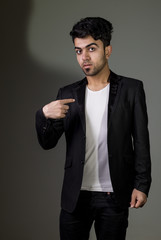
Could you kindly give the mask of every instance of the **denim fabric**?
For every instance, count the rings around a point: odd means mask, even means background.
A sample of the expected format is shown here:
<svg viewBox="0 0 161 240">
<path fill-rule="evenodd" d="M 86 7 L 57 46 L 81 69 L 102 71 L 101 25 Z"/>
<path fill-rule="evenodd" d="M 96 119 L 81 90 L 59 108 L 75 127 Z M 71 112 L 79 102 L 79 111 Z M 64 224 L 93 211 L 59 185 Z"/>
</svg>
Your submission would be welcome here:
<svg viewBox="0 0 161 240">
<path fill-rule="evenodd" d="M 118 204 L 115 198 L 115 193 L 98 192 L 86 191 L 81 191 L 77 204 L 76 208 L 73 213 L 69 213 L 62 209 L 60 216 L 60 240 L 88 240 L 89 238 L 90 230 L 93 223 L 94 223 L 95 232 L 98 240 L 125 240 L 127 225 L 128 227 L 128 208 L 121 208 Z"/>
</svg>

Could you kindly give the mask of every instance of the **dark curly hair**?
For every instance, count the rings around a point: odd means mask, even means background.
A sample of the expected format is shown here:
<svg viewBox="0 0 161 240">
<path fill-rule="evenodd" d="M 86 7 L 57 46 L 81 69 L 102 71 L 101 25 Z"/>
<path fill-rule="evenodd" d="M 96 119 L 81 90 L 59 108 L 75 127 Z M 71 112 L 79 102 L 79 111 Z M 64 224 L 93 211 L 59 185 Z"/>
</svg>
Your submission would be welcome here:
<svg viewBox="0 0 161 240">
<path fill-rule="evenodd" d="M 104 46 L 105 47 L 109 45 L 110 45 L 111 37 L 113 30 L 113 28 L 112 23 L 100 17 L 88 17 L 83 19 L 82 19 L 74 25 L 72 30 L 70 33 L 70 34 L 74 43 L 74 38 L 83 38 L 90 35 L 91 36 L 96 40 L 100 39 L 103 42 Z"/>
</svg>

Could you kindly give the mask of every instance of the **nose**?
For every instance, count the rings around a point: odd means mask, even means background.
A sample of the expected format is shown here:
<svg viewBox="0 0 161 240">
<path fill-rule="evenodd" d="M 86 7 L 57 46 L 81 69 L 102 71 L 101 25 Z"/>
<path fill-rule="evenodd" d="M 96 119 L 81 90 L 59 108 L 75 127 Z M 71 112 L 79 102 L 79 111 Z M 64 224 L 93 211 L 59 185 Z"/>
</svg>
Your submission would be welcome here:
<svg viewBox="0 0 161 240">
<path fill-rule="evenodd" d="M 87 51 L 85 49 L 82 54 L 82 60 L 85 61 L 89 60 L 90 58 L 90 57 Z"/>
</svg>

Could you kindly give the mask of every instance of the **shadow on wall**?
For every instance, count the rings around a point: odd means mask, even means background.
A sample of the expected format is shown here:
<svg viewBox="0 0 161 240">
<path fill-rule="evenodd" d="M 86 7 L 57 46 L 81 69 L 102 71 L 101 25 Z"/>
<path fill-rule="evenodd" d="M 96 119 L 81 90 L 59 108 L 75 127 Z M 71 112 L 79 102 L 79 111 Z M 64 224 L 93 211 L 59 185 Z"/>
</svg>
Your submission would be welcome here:
<svg viewBox="0 0 161 240">
<path fill-rule="evenodd" d="M 52 98 L 56 92 L 57 93 L 58 88 L 63 85 L 67 83 L 66 79 L 71 82 L 73 80 L 69 73 L 63 73 L 56 69 L 51 70 L 47 69 L 38 63 L 33 60 L 30 56 L 27 46 L 27 34 L 29 19 L 32 9 L 32 0 L 16 1 L 11 1 L 5 0 L 1 9 L 2 13 L 1 14 L 3 25 L 3 47 L 2 51 L 3 75 L 3 86 L 7 91 L 8 97 L 14 96 L 14 101 L 16 98 L 18 102 L 23 101 L 24 98 L 27 97 L 29 102 L 31 101 L 31 93 L 36 98 L 39 91 L 43 90 L 43 94 L 42 98 L 44 99 L 52 93 Z M 39 105 L 42 99 L 38 97 Z M 22 97 L 20 100 L 18 97 L 19 93 Z M 30 93 L 30 99 L 29 97 L 28 93 Z"/>
<path fill-rule="evenodd" d="M 27 31 L 29 19 L 32 9 L 32 0 L 16 1 L 18 0 L 12 1 L 5 0 L 1 9 L 1 22 L 3 22 L 2 46 L 3 46 L 1 54 L 1 62 L 2 72 L 1 83 L 3 91 L 1 89 L 1 97 L 4 103 L 2 107 L 4 107 L 3 112 L 10 123 L 12 118 L 12 125 L 14 122 L 14 129 L 9 123 L 9 132 L 12 131 L 16 128 L 20 129 L 21 124 L 28 123 L 31 118 L 37 109 L 49 102 L 54 100 L 60 87 L 74 81 L 74 77 L 69 73 L 61 72 L 57 69 L 49 70 L 44 66 L 32 59 L 28 50 L 27 43 Z"/>
<path fill-rule="evenodd" d="M 36 136 L 35 125 L 35 111 L 45 104 L 55 99 L 59 87 L 74 81 L 74 78 L 68 73 L 59 72 L 56 68 L 50 71 L 32 59 L 27 47 L 27 31 L 29 19 L 33 6 L 33 1 L 29 0 L 16 0 L 12 1 L 6 0 L 1 3 L 1 21 L 3 24 L 1 43 L 2 48 L 1 55 L 1 66 L 2 70 L 1 83 L 1 101 L 3 105 L 0 112 L 3 113 L 3 128 L 1 132 L 1 139 L 3 139 L 2 148 L 2 152 L 3 166 L 1 175 L 4 183 L 3 190 L 3 239 L 14 239 L 18 240 L 27 239 L 53 239 L 53 235 L 58 240 L 58 219 L 60 196 L 60 191 L 62 180 L 62 172 L 64 160 L 65 147 L 62 139 L 57 149 L 45 152 L 39 147 Z M 57 160 L 59 156 L 59 165 Z M 63 161 L 60 161 L 62 157 Z"/>
</svg>

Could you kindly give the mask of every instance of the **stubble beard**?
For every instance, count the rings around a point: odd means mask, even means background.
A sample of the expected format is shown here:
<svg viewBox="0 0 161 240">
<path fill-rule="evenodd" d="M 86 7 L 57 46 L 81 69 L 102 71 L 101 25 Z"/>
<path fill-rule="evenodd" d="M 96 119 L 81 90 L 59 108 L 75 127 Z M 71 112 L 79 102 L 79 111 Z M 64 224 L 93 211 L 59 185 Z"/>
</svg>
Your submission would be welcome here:
<svg viewBox="0 0 161 240">
<path fill-rule="evenodd" d="M 101 72 L 107 63 L 105 59 L 104 61 L 101 65 L 97 67 L 93 66 L 93 69 L 90 69 L 90 67 L 85 69 L 82 68 L 83 71 L 86 76 L 95 76 Z"/>
</svg>

